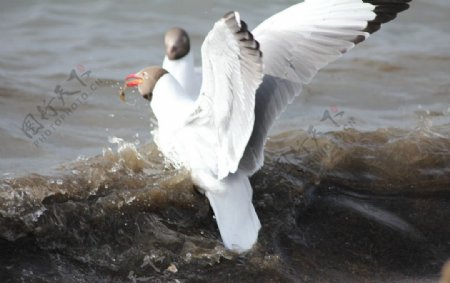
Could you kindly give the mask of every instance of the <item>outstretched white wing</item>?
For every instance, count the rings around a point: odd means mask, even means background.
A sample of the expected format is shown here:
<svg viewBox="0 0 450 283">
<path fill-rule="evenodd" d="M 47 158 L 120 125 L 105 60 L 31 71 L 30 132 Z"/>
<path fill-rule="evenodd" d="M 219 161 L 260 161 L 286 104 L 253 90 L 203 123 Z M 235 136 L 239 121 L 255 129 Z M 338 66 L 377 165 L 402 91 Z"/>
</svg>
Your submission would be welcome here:
<svg viewBox="0 0 450 283">
<path fill-rule="evenodd" d="M 189 123 L 194 126 L 208 124 L 212 132 L 209 139 L 204 142 L 205 146 L 214 147 L 212 151 L 215 155 L 217 168 L 209 168 L 221 179 L 237 171 L 239 163 L 253 130 L 254 121 L 255 93 L 262 81 L 262 55 L 259 49 L 259 44 L 254 40 L 245 23 L 241 21 L 238 12 L 230 12 L 217 22 L 207 36 L 202 46 L 203 82 L 200 95 L 197 101 L 198 107 Z"/>
<path fill-rule="evenodd" d="M 398 13 L 408 8 L 410 0 L 306 0 L 305 2 L 292 6 L 261 23 L 252 33 L 261 45 L 261 50 L 264 55 L 264 79 L 257 92 L 256 99 L 254 129 L 248 146 L 239 167 L 251 175 L 263 165 L 263 153 L 264 145 L 268 131 L 276 119 L 301 91 L 304 84 L 308 84 L 319 70 L 340 57 L 358 43 L 364 40 L 372 33 L 379 29 L 381 24 L 394 19 Z"/>
</svg>

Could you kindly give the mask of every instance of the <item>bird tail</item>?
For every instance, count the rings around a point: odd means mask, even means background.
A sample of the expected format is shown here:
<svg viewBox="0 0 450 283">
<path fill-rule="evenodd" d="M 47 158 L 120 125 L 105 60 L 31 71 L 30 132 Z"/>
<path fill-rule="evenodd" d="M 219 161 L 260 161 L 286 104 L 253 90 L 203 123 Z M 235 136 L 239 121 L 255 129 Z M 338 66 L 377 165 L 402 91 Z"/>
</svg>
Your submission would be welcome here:
<svg viewBox="0 0 450 283">
<path fill-rule="evenodd" d="M 205 193 L 213 209 L 222 239 L 226 248 L 240 252 L 248 251 L 256 243 L 261 225 L 252 203 L 252 188 L 248 178 L 245 174 L 239 173 L 231 174 L 225 178 L 217 182 L 215 188 L 211 190 L 207 190 Z"/>
</svg>

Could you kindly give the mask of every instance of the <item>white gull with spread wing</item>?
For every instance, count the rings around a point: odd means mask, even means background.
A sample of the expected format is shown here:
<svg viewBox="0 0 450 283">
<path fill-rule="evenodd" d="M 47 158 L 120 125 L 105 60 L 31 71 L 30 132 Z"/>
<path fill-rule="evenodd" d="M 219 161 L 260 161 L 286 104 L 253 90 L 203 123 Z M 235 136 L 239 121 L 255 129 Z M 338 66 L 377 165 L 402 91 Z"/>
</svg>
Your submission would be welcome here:
<svg viewBox="0 0 450 283">
<path fill-rule="evenodd" d="M 252 189 L 248 178 L 262 167 L 264 158 L 263 151 L 268 132 L 275 120 L 302 90 L 303 85 L 308 84 L 319 70 L 337 59 L 378 29 L 380 25 L 395 18 L 398 13 L 408 8 L 410 0 L 307 0 L 290 7 L 266 20 L 250 33 L 237 12 L 230 12 L 217 22 L 207 36 L 202 46 L 202 61 L 203 81 L 199 96 L 196 100 L 178 82 L 169 72 L 159 67 L 148 67 L 126 78 L 127 87 L 136 87 L 143 96 L 151 101 L 150 105 L 158 121 L 158 128 L 155 138 L 158 147 L 172 163 L 184 166 L 190 170 L 194 183 L 205 193 L 213 209 L 223 242 L 226 247 L 240 252 L 248 250 L 256 243 L 261 225 L 252 203 Z"/>
</svg>

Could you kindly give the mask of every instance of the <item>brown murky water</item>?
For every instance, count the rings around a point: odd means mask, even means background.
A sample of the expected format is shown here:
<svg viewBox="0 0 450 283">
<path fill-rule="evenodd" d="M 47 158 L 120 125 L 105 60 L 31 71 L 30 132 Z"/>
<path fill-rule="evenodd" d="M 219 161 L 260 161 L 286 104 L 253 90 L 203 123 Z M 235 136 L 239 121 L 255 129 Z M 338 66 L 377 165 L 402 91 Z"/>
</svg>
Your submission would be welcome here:
<svg viewBox="0 0 450 283">
<path fill-rule="evenodd" d="M 421 280 L 433 282 L 450 252 L 448 217 L 450 213 L 450 178 L 443 171 L 450 171 L 450 139 L 421 132 L 383 131 L 364 133 L 350 130 L 316 136 L 303 132 L 292 132 L 274 137 L 268 145 L 267 165 L 251 179 L 255 190 L 254 202 L 263 224 L 257 248 L 245 255 L 236 255 L 224 250 L 207 200 L 195 190 L 186 172 L 167 167 L 154 145 L 143 146 L 138 149 L 132 144 L 120 142 L 117 149 L 104 150 L 103 155 L 62 167 L 53 177 L 37 175 L 6 179 L 1 182 L 1 204 L 0 241 L 2 274 L 12 282 L 23 280 L 86 282 L 137 281 L 150 282 L 154 280 L 231 281 L 271 280 L 276 282 L 297 281 L 330 281 L 375 282 Z"/>
<path fill-rule="evenodd" d="M 32 4 L 22 1 L 0 4 L 0 29 L 7 41 L 0 46 L 0 222 L 0 282 L 256 282 L 437 282 L 443 265 L 450 256 L 450 67 L 449 4 L 446 0 L 414 0 L 411 9 L 340 61 L 323 70 L 280 119 L 267 146 L 265 167 L 251 179 L 254 189 L 254 204 L 263 225 L 256 248 L 243 256 L 224 251 L 207 199 L 196 191 L 185 171 L 175 170 L 166 164 L 151 141 L 150 128 L 154 126 L 148 106 L 136 95 L 129 95 L 125 105 L 116 97 L 123 76 L 148 64 L 159 64 L 162 60 L 162 35 L 168 27 L 184 25 L 193 35 L 194 49 L 198 50 L 203 37 L 217 18 L 230 9 L 239 10 L 250 26 L 296 1 L 249 0 L 244 3 L 196 0 L 184 5 L 174 1 L 106 1 L 71 3 L 46 0 Z"/>
</svg>

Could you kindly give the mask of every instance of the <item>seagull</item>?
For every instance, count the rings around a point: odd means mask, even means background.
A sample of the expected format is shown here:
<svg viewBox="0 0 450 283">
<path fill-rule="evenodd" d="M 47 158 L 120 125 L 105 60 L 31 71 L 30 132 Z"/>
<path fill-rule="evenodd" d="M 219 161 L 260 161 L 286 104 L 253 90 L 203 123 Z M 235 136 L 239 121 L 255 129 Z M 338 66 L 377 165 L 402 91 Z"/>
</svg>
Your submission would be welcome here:
<svg viewBox="0 0 450 283">
<path fill-rule="evenodd" d="M 198 97 L 194 99 L 189 93 L 168 70 L 157 66 L 148 67 L 125 78 L 126 87 L 137 87 L 140 94 L 148 100 L 158 122 L 158 128 L 154 136 L 155 142 L 168 161 L 177 166 L 183 166 L 189 169 L 193 182 L 207 197 L 213 210 L 223 243 L 226 248 L 240 253 L 250 250 L 256 243 L 261 225 L 252 202 L 252 187 L 248 179 L 264 165 L 264 146 L 269 130 L 278 117 L 312 79 L 318 71 L 340 57 L 380 28 L 381 24 L 391 21 L 401 12 L 409 8 L 409 0 L 308 0 L 292 6 L 266 19 L 251 32 L 238 12 L 230 12 L 218 21 L 207 35 L 201 47 L 203 80 Z"/>
<path fill-rule="evenodd" d="M 183 29 L 175 26 L 167 31 L 164 38 L 165 50 L 165 55 L 162 67 L 171 74 L 193 99 L 197 99 L 200 91 L 201 81 L 201 75 L 196 72 L 194 64 L 194 58 L 190 46 L 190 39 L 188 33 Z"/>
</svg>

